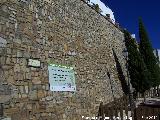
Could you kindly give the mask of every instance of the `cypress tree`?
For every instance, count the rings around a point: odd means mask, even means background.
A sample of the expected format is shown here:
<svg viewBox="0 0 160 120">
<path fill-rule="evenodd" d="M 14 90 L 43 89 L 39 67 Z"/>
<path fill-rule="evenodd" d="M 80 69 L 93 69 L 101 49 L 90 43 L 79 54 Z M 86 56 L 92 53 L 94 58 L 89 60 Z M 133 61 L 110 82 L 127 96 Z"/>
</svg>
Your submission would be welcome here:
<svg viewBox="0 0 160 120">
<path fill-rule="evenodd" d="M 128 54 L 128 68 L 130 76 L 132 86 L 136 89 L 136 93 L 137 92 L 143 93 L 150 88 L 150 84 L 149 80 L 150 78 L 150 74 L 148 70 L 138 49 L 138 45 L 136 43 L 135 39 L 132 39 L 130 33 L 126 31 L 124 31 L 125 39 L 125 43 L 127 48 Z"/>
<path fill-rule="evenodd" d="M 158 62 L 155 56 L 154 57 L 153 49 L 151 44 L 146 30 L 145 29 L 144 25 L 141 18 L 140 20 L 139 18 L 139 33 L 140 43 L 140 47 L 139 45 L 140 52 L 143 58 L 148 70 L 149 70 L 151 74 L 151 78 L 150 79 L 152 87 L 154 87 L 160 84 L 160 69 L 158 65 Z"/>
</svg>

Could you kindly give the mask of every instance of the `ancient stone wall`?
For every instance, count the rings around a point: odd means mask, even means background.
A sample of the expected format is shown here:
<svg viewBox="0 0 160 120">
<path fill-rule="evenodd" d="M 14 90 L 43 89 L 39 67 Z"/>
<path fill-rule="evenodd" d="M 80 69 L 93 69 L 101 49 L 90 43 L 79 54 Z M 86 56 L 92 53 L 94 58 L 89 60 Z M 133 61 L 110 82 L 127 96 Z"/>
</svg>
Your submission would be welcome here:
<svg viewBox="0 0 160 120">
<path fill-rule="evenodd" d="M 123 94 L 120 82 L 118 78 L 117 71 L 115 64 L 115 60 L 113 55 L 112 48 L 114 49 L 124 72 L 125 77 L 126 75 L 124 58 L 122 52 L 125 47 L 123 33 L 111 23 L 82 1 L 80 0 L 1 0 L 0 3 L 0 71 L 1 78 L 0 79 L 1 83 L 11 86 L 11 99 L 3 104 L 4 108 L 4 115 L 12 118 L 12 120 L 81 120 L 83 116 L 95 116 L 97 115 L 100 102 L 107 103 L 113 101 L 113 97 L 110 83 L 112 83 L 114 96 L 118 98 Z M 48 62 L 53 62 L 58 64 L 62 64 L 74 67 L 76 81 L 76 92 L 52 92 L 49 87 L 48 68 Z M 40 60 L 41 64 L 40 68 L 29 67 L 27 62 L 28 58 Z M 109 79 L 106 72 L 109 72 L 111 78 Z"/>
</svg>

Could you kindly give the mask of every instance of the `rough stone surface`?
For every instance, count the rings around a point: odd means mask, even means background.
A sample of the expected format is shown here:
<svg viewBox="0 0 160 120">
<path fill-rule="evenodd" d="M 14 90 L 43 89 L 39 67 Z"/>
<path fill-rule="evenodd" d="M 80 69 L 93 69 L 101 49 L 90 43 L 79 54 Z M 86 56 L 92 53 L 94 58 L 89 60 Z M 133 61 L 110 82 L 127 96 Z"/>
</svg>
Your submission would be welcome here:
<svg viewBox="0 0 160 120">
<path fill-rule="evenodd" d="M 2 76 L 0 80 L 9 84 L 15 87 L 15 91 L 12 95 L 13 98 L 8 102 L 4 104 L 4 115 L 10 117 L 14 120 L 81 120 L 83 116 L 94 116 L 98 114 L 98 108 L 101 101 L 105 104 L 113 101 L 113 94 L 112 96 L 110 81 L 106 73 L 109 72 L 111 76 L 111 84 L 112 82 L 114 96 L 118 98 L 123 94 L 120 82 L 118 78 L 114 57 L 112 51 L 113 47 L 121 65 L 125 76 L 126 76 L 125 61 L 122 52 L 125 47 L 123 33 L 106 19 L 81 0 L 5 0 L 0 0 L 0 40 L 3 40 L 3 45 L 0 45 L 0 76 Z M 49 90 L 48 69 L 48 60 L 58 64 L 64 64 L 69 66 L 73 66 L 76 73 L 76 85 L 77 89 L 75 93 L 69 92 L 52 92 Z M 41 67 L 39 68 L 27 67 L 27 61 L 29 58 L 33 59 L 37 59 L 41 61 Z"/>
</svg>

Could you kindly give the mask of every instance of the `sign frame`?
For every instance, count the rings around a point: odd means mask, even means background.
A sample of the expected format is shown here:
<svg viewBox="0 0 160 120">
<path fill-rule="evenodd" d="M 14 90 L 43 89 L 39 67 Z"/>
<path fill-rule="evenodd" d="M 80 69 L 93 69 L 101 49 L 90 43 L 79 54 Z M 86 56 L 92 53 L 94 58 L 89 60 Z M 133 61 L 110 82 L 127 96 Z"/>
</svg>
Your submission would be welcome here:
<svg viewBox="0 0 160 120">
<path fill-rule="evenodd" d="M 76 90 L 75 76 L 75 72 L 73 68 L 73 67 L 66 66 L 57 64 L 50 64 L 52 63 L 48 64 L 49 80 L 50 86 L 50 90 L 53 91 L 62 91 L 75 92 Z"/>
</svg>

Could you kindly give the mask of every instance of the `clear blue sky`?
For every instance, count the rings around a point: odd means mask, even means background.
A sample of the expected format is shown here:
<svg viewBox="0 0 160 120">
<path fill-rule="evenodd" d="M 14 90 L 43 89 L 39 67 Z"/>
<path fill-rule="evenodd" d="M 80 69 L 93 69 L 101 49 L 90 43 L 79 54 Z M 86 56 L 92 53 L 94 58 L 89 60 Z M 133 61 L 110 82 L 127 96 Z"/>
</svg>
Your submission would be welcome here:
<svg viewBox="0 0 160 120">
<path fill-rule="evenodd" d="M 149 36 L 150 40 L 152 44 L 153 48 L 159 48 L 160 50 L 160 0 L 100 0 L 104 3 L 111 8 L 114 13 L 117 22 L 119 22 L 122 27 L 127 29 L 130 33 L 134 33 L 136 34 L 136 38 L 139 39 L 138 36 L 138 18 L 141 17 L 142 17 L 144 24 Z"/>
</svg>

